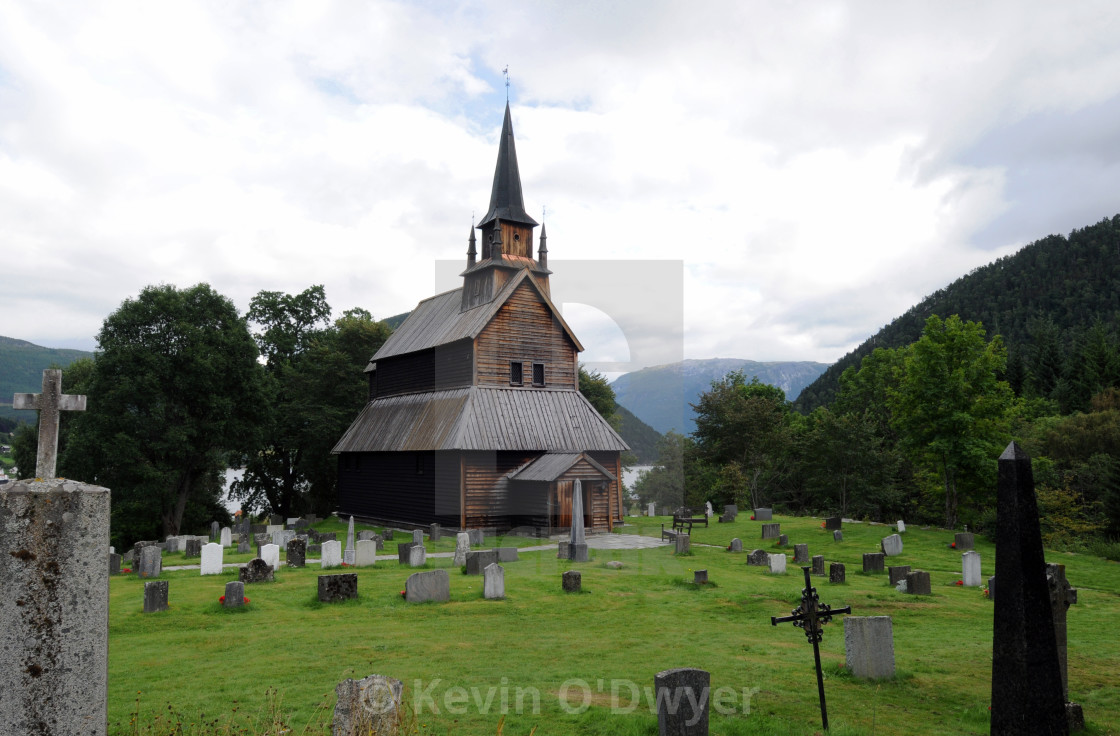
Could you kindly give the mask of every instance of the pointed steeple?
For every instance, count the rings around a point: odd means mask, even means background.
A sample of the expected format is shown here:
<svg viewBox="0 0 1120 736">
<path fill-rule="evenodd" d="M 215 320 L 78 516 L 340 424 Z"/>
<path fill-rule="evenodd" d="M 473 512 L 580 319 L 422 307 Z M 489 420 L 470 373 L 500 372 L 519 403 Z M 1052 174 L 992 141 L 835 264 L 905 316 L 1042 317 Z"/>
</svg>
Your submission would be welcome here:
<svg viewBox="0 0 1120 736">
<path fill-rule="evenodd" d="M 475 229 L 472 224 L 469 235 L 467 257 L 467 265 L 468 269 L 475 265 L 477 255 Z"/>
<path fill-rule="evenodd" d="M 541 269 L 547 269 L 547 256 L 548 252 L 547 247 L 547 238 L 545 225 L 542 223 L 539 239 L 538 258 L 538 263 Z"/>
<path fill-rule="evenodd" d="M 516 154 L 510 109 L 507 101 L 502 129 L 489 209 L 477 226 L 482 228 L 499 218 L 507 222 L 522 224 L 532 227 L 538 224 L 525 211 L 520 177 Z"/>
</svg>

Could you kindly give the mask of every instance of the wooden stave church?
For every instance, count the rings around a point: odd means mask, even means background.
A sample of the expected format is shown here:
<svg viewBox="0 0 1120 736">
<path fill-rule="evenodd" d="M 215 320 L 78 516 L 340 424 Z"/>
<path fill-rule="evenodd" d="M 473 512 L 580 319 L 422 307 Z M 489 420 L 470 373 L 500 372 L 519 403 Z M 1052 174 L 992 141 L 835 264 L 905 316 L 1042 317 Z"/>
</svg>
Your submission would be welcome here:
<svg viewBox="0 0 1120 736">
<path fill-rule="evenodd" d="M 532 258 L 535 221 L 525 212 L 509 107 L 507 102 L 488 213 L 470 231 L 463 287 L 423 300 L 369 361 L 369 401 L 332 451 L 338 455 L 338 514 L 375 522 L 408 527 L 438 523 L 447 528 L 515 529 L 544 536 L 571 528 L 571 493 L 577 478 L 583 489 L 584 526 L 593 531 L 609 531 L 622 520 L 621 453 L 630 448 L 578 391 L 578 354 L 584 349 L 551 300 L 545 229 L 542 225 L 537 259 Z M 476 247 L 475 227 L 481 232 L 481 254 Z"/>
</svg>

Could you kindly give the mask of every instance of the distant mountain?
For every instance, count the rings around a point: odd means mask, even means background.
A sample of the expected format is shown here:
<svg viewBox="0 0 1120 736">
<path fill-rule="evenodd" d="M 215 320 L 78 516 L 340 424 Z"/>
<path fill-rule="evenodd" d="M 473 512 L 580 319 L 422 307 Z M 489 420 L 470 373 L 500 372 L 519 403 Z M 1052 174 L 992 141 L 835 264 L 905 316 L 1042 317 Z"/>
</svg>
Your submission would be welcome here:
<svg viewBox="0 0 1120 736">
<path fill-rule="evenodd" d="M 638 463 L 643 465 L 656 463 L 657 457 L 657 443 L 662 435 L 655 429 L 640 419 L 619 403 L 616 407 L 616 415 L 619 421 L 618 428 L 619 433 L 629 446 Z"/>
<path fill-rule="evenodd" d="M 989 338 L 999 333 L 1010 353 L 1029 351 L 1031 344 L 1030 325 L 1039 318 L 1049 318 L 1059 329 L 1071 335 L 1099 320 L 1116 329 L 1120 322 L 1120 214 L 1088 227 L 1072 231 L 1069 236 L 1051 235 L 1027 245 L 1019 251 L 974 270 L 923 300 L 827 369 L 813 384 L 805 388 L 796 402 L 796 409 L 806 412 L 832 402 L 839 387 L 839 377 L 848 366 L 858 366 L 876 347 L 896 348 L 908 345 L 920 338 L 926 319 L 934 313 L 943 318 L 956 314 L 964 320 L 982 322 Z"/>
<path fill-rule="evenodd" d="M 13 393 L 38 393 L 42 386 L 42 371 L 54 365 L 64 368 L 75 360 L 85 357 L 92 357 L 93 353 L 85 351 L 69 349 L 54 349 L 42 347 L 23 340 L 0 336 L 0 415 L 19 418 L 20 415 L 31 414 L 25 419 L 34 420 L 34 413 L 18 412 L 11 409 Z"/>
<path fill-rule="evenodd" d="M 712 381 L 719 380 L 732 371 L 742 370 L 747 378 L 756 377 L 761 382 L 781 388 L 790 400 L 795 399 L 805 386 L 817 379 L 828 365 L 814 362 L 759 362 L 742 359 L 687 360 L 677 363 L 646 368 L 620 376 L 611 385 L 616 394 L 616 401 L 659 432 L 676 431 L 689 435 L 695 428 L 693 411 L 690 405 L 697 402 L 701 394 L 710 389 Z"/>
</svg>

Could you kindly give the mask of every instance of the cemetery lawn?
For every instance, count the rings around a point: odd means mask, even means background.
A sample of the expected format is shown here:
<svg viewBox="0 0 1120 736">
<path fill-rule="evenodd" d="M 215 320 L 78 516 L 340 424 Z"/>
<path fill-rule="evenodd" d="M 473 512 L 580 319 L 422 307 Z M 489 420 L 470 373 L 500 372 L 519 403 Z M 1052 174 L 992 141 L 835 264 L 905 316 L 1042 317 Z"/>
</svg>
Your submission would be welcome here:
<svg viewBox="0 0 1120 736">
<path fill-rule="evenodd" d="M 237 570 L 203 578 L 197 569 L 163 572 L 170 583 L 170 611 L 142 614 L 143 582 L 126 573 L 110 580 L 109 730 L 110 734 L 293 733 L 328 734 L 335 687 L 342 679 L 378 673 L 404 681 L 409 733 L 444 734 L 657 734 L 657 723 L 646 698 L 657 671 L 693 666 L 710 671 L 712 689 L 722 688 L 724 715 L 711 711 L 711 734 L 810 734 L 821 731 L 811 644 L 791 623 L 772 627 L 769 617 L 787 615 L 799 602 L 803 573 L 791 561 L 784 576 L 745 563 L 752 548 L 781 551 L 745 513 L 733 523 L 694 528 L 691 555 L 675 557 L 671 548 L 593 552 L 590 563 L 556 561 L 554 551 L 522 552 L 520 561 L 505 564 L 505 600 L 482 600 L 482 577 L 462 575 L 449 558 L 429 558 L 427 568 L 447 567 L 451 573 L 451 602 L 409 604 L 399 595 L 412 569 L 385 560 L 370 568 L 321 571 L 316 562 L 303 569 L 280 568 L 274 582 L 245 586 L 250 603 L 240 611 L 224 610 L 217 601 Z M 865 523 L 843 525 L 844 542 L 835 542 L 818 519 L 775 517 L 792 544 L 808 542 L 810 554 L 847 565 L 845 585 L 814 577 L 822 602 L 838 607 L 850 605 L 855 616 L 892 616 L 897 676 L 885 681 L 856 680 L 844 668 L 843 616 L 826 625 L 821 650 L 831 734 L 987 734 L 990 687 L 992 605 L 980 589 L 960 587 L 961 553 L 950 548 L 953 532 L 907 528 L 903 553 L 887 561 L 931 572 L 933 596 L 907 596 L 888 587 L 886 574 L 863 575 L 861 561 L 893 528 Z M 1090 735 L 1120 730 L 1120 639 L 1113 628 L 1120 609 L 1120 564 L 1087 555 L 1049 552 L 1047 561 L 1064 563 L 1079 599 L 1068 615 L 1070 699 L 1083 704 Z M 320 573 L 357 572 L 359 600 L 331 606 L 317 602 L 316 579 Z M 619 531 L 657 536 L 666 517 L 634 518 Z M 583 594 L 564 594 L 559 577 L 568 568 L 582 571 Z M 994 572 L 994 545 L 977 536 L 984 580 Z M 486 538 L 487 546 L 533 546 L 538 540 Z M 314 526 L 345 538 L 345 523 L 333 520 Z M 430 552 L 454 551 L 454 535 L 428 547 Z M 696 569 L 708 569 L 709 586 L 691 584 Z M 199 562 L 165 553 L 164 566 Z M 743 539 L 744 553 L 725 550 L 732 536 Z M 411 541 L 398 533 L 381 554 L 395 554 L 397 541 Z M 226 563 L 251 559 L 227 552 Z M 623 562 L 622 570 L 605 567 L 612 559 Z"/>
</svg>

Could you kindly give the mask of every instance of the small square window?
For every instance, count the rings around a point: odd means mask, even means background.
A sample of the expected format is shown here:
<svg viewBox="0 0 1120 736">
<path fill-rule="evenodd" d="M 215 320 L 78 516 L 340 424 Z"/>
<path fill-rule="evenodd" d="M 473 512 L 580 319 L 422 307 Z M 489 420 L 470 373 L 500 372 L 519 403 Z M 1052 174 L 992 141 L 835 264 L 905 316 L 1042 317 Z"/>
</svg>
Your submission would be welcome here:
<svg viewBox="0 0 1120 736">
<path fill-rule="evenodd" d="M 532 382 L 534 386 L 544 387 L 545 383 L 545 365 L 542 363 L 532 363 Z"/>
<path fill-rule="evenodd" d="M 510 385 L 518 386 L 523 385 L 523 366 L 521 362 L 516 362 L 510 361 Z"/>
</svg>

